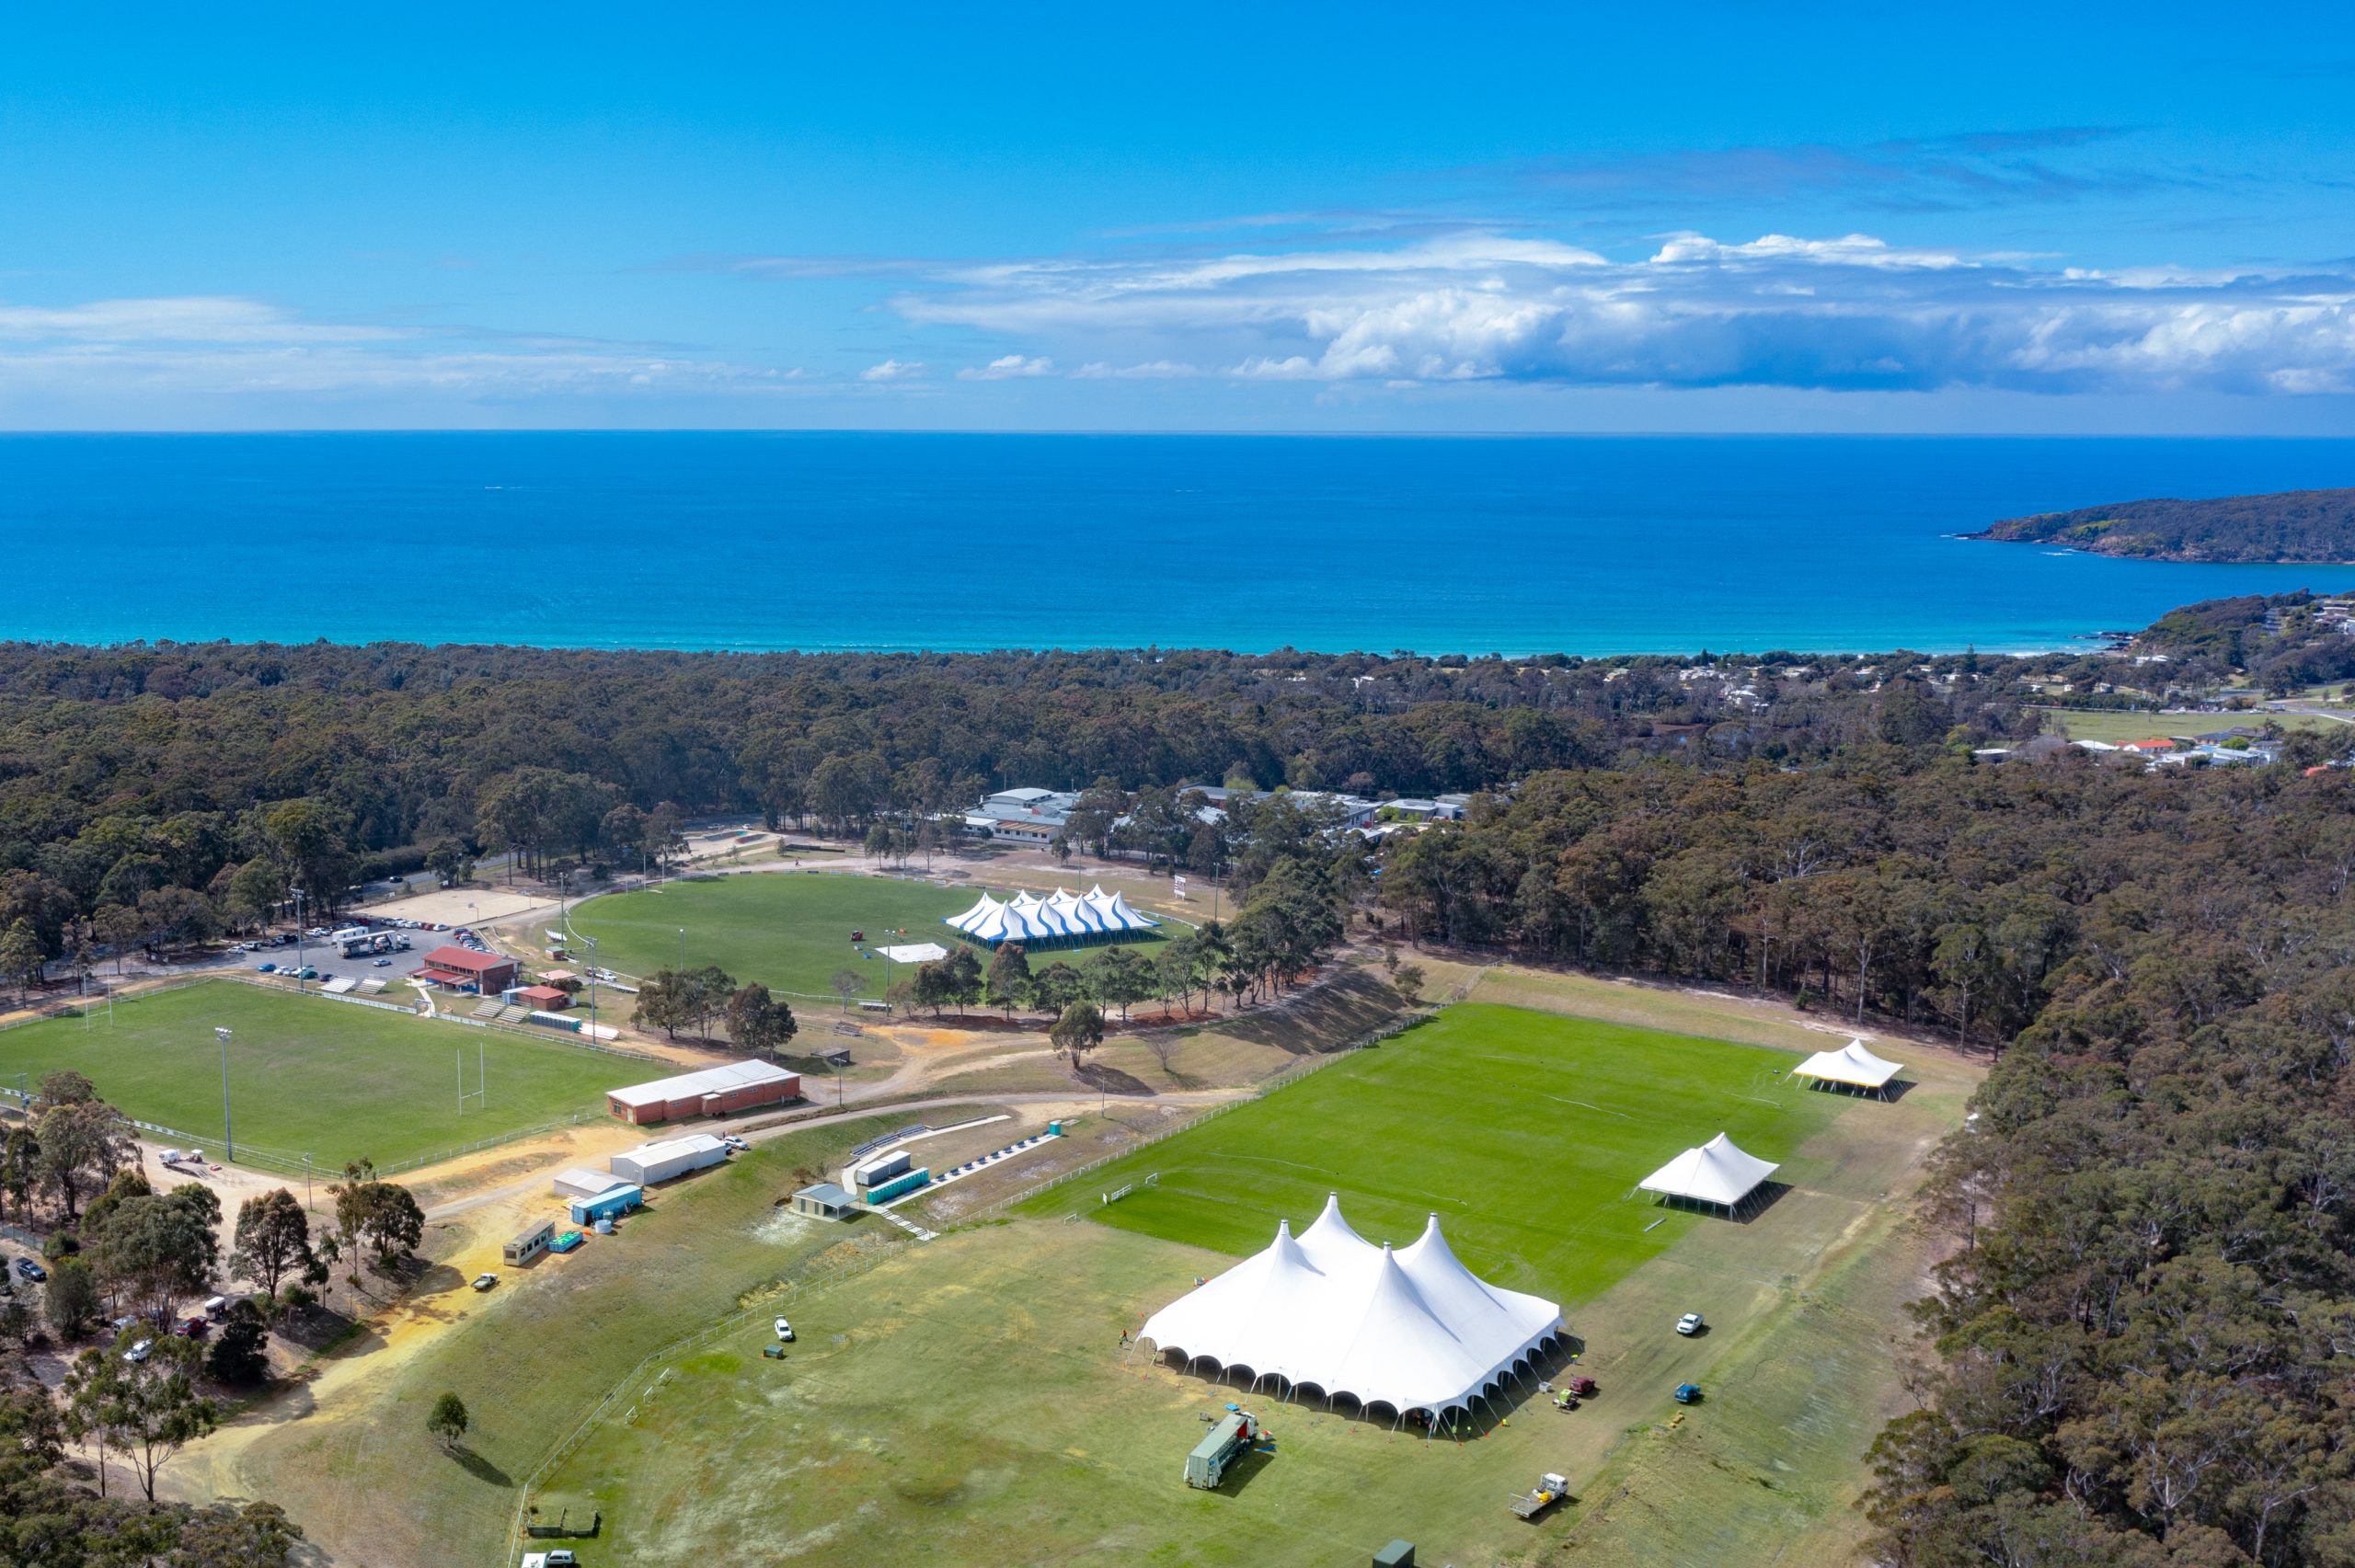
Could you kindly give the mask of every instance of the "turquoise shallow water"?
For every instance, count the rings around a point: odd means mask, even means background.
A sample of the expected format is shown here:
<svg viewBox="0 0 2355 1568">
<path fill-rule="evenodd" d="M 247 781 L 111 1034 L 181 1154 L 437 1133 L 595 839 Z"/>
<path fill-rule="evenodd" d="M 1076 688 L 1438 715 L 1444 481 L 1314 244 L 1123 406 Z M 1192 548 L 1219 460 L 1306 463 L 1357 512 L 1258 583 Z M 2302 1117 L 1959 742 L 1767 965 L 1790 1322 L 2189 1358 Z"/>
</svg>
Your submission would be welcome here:
<svg viewBox="0 0 2355 1568">
<path fill-rule="evenodd" d="M 0 438 L 0 637 L 82 642 L 193 639 L 473 642 L 741 649 L 1191 646 L 1476 653 L 2040 648 L 2150 620 L 2178 603 L 2232 593 L 2355 588 L 2355 568 L 2200 567 L 2117 561 L 1949 538 L 1998 517 L 2158 495 L 2204 495 L 2355 484 L 2355 441 L 1764 438 L 1480 439 L 565 433 Z"/>
</svg>

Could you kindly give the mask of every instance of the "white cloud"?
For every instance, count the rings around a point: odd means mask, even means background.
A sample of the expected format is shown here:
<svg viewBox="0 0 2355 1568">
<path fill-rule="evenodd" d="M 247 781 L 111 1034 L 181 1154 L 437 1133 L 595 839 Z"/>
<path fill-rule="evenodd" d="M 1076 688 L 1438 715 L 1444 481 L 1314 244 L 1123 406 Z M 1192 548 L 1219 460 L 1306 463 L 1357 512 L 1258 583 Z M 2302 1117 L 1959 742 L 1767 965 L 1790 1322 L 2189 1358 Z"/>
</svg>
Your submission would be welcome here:
<svg viewBox="0 0 2355 1568">
<path fill-rule="evenodd" d="M 989 381 L 1045 376 L 1052 373 L 1053 364 L 1051 359 L 1041 357 L 1027 357 L 1018 353 L 1012 353 L 995 359 L 983 367 L 960 369 L 957 373 L 959 380 Z"/>
<path fill-rule="evenodd" d="M 2193 272 L 2156 266 L 2099 273 L 2016 254 L 1894 246 L 1868 234 L 1814 238 L 1771 234 L 1743 244 L 1678 233 L 1640 260 L 1619 261 L 1555 241 L 1465 233 L 1395 246 L 1179 259 L 1050 259 L 955 269 L 894 302 L 910 321 L 980 329 L 1082 359 L 1081 378 L 1181 374 L 1209 364 L 1235 378 L 1430 383 L 1495 379 L 1618 386 L 1925 390 L 1971 386 L 2060 393 L 2203 389 L 2261 394 L 2355 392 L 2355 275 Z M 1017 351 L 998 363 L 1034 361 Z"/>
<path fill-rule="evenodd" d="M 1093 361 L 1083 365 L 1072 373 L 1074 379 L 1117 379 L 1158 380 L 1192 378 L 1204 373 L 1199 367 L 1179 361 L 1158 360 L 1134 364 L 1117 366 L 1106 361 Z"/>
<path fill-rule="evenodd" d="M 0 304 L 0 398 L 25 399 L 173 400 L 193 396 L 357 398 L 387 394 L 464 400 L 513 401 L 597 395 L 663 396 L 692 393 L 758 394 L 780 389 L 801 372 L 752 368 L 707 358 L 552 336 L 523 338 L 479 331 L 310 321 L 263 302 L 233 296 L 182 296 L 99 301 L 61 305 Z"/>
<path fill-rule="evenodd" d="M 0 304 L 0 341 L 41 341 L 268 344 L 389 341 L 406 336 L 397 329 L 362 326 L 309 323 L 262 302 L 233 296 L 184 296 L 98 301 L 59 308 Z"/>
<path fill-rule="evenodd" d="M 895 359 L 888 359 L 859 372 L 860 380 L 872 383 L 884 383 L 909 379 L 920 376 L 925 368 L 922 361 L 901 361 Z"/>
</svg>

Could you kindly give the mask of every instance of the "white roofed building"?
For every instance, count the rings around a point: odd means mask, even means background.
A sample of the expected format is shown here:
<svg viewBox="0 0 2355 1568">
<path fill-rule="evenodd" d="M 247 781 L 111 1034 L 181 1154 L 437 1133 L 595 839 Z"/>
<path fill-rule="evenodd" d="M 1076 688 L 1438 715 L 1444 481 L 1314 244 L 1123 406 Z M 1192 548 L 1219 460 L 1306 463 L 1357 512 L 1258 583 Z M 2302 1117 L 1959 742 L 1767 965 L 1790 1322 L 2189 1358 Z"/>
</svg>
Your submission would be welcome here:
<svg viewBox="0 0 2355 1568">
<path fill-rule="evenodd" d="M 1485 1397 L 1555 1346 L 1563 1331 L 1558 1303 L 1488 1284 L 1455 1259 L 1432 1215 L 1419 1239 L 1403 1250 L 1369 1244 L 1350 1227 L 1330 1196 L 1319 1219 L 1296 1239 L 1283 1221 L 1270 1245 L 1154 1314 L 1140 1332 L 1164 1357 L 1190 1368 L 1206 1361 L 1218 1375 L 1247 1376 L 1251 1387 L 1269 1379 L 1291 1392 L 1352 1400 L 1370 1413 L 1382 1406 L 1396 1420 L 1419 1412 L 1435 1423 Z"/>
<path fill-rule="evenodd" d="M 627 1122 L 642 1126 L 694 1115 L 723 1115 L 797 1098 L 800 1093 L 798 1074 L 768 1062 L 744 1060 L 606 1092 L 610 1113 Z"/>
</svg>

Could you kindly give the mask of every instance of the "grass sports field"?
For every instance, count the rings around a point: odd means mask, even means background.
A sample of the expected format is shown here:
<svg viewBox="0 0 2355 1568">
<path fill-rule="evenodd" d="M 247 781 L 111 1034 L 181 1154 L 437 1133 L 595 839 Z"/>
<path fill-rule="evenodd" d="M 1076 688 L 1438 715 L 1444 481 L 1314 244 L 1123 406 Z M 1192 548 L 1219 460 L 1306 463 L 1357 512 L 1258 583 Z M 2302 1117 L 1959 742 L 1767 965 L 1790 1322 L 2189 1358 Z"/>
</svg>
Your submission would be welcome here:
<svg viewBox="0 0 2355 1568">
<path fill-rule="evenodd" d="M 216 1157 L 223 1127 L 221 1049 L 213 1030 L 231 1028 L 227 1074 L 240 1155 L 310 1156 L 326 1171 L 363 1156 L 384 1166 L 579 1113 L 603 1116 L 603 1093 L 614 1085 L 660 1075 L 659 1068 L 560 1044 L 269 990 L 230 980 L 212 980 L 116 1002 L 112 1017 L 52 1019 L 0 1032 L 0 1083 L 71 1068 L 90 1079 L 103 1097 L 132 1117 L 201 1138 Z M 480 1061 L 488 1082 L 485 1104 L 457 1109 L 457 1063 L 462 1053 L 470 1091 Z"/>
<path fill-rule="evenodd" d="M 630 1564 L 936 1562 L 1354 1565 L 1395 1536 L 1416 1540 L 1421 1561 L 1527 1565 L 1569 1561 L 1745 1565 L 1853 1560 L 1864 1445 L 1902 1402 L 1903 1300 L 1920 1292 L 1930 1239 L 1906 1224 L 1905 1203 L 1930 1143 L 1959 1117 L 1976 1070 L 1934 1058 L 1908 1068 L 1913 1091 L 1890 1104 L 1809 1093 L 1791 1104 L 1752 1080 L 1789 1066 L 1791 1054 L 1498 1006 L 1471 1006 L 1141 1152 L 1133 1164 L 1198 1192 L 1158 1227 L 1256 1248 L 1281 1212 L 1304 1219 L 1334 1185 L 1366 1235 L 1406 1235 L 1436 1199 L 1467 1263 L 1558 1277 L 1587 1296 L 1568 1311 L 1603 1396 L 1570 1415 L 1528 1402 L 1468 1442 L 1435 1442 L 1269 1398 L 1253 1402 L 1277 1439 L 1213 1494 L 1188 1490 L 1178 1471 L 1206 1415 L 1240 1393 L 1122 1352 L 1118 1334 L 1227 1261 L 1221 1253 L 1122 1226 L 1063 1223 L 1055 1210 L 1099 1208 L 1096 1193 L 1126 1167 L 1091 1173 L 1010 1223 L 972 1227 L 897 1253 L 870 1273 L 800 1299 L 791 1314 L 801 1337 L 784 1364 L 763 1361 L 760 1320 L 647 1366 L 535 1499 L 544 1512 L 603 1510 L 598 1562 Z M 1620 1196 L 1661 1158 L 1722 1125 L 1759 1151 L 1786 1158 L 1795 1188 L 1744 1223 L 1679 1215 L 1645 1235 L 1660 1210 Z M 1546 1469 L 1569 1474 L 1575 1501 L 1534 1526 L 1511 1518 L 1505 1502 Z M 1513 1111 L 1546 1094 L 1586 1101 L 1614 1133 Z M 1504 1155 L 1433 1154 L 1433 1127 L 1499 1146 Z M 1692 1309 L 1707 1313 L 1711 1333 L 1685 1340 L 1671 1325 Z M 1681 1413 L 1669 1391 L 1689 1378 L 1710 1397 Z M 1442 1201 L 1458 1184 L 1487 1192 L 1466 1213 Z"/>
<path fill-rule="evenodd" d="M 1372 1242 L 1411 1242 L 1434 1211 L 1466 1265 L 1505 1285 L 1576 1302 L 1591 1297 L 1699 1225 L 1723 1222 L 1629 1195 L 1636 1183 L 1679 1152 L 1722 1131 L 1758 1157 L 1785 1162 L 1844 1104 L 1782 1078 L 1795 1059 L 1786 1052 L 1496 1005 L 1453 1006 L 1430 1023 L 1032 1201 L 1036 1214 L 1080 1213 L 1109 1225 L 1241 1256 L 1266 1246 L 1282 1218 L 1301 1230 L 1335 1190 L 1352 1226 Z M 1157 1174 L 1157 1183 L 1104 1207 L 1098 1194 Z"/>
<path fill-rule="evenodd" d="M 957 939 L 941 922 L 971 907 L 982 890 L 977 887 L 948 888 L 913 881 L 837 873 L 752 873 L 599 896 L 572 909 L 572 930 L 597 942 L 599 961 L 623 974 L 642 976 L 679 963 L 683 941 L 687 966 L 717 965 L 740 982 L 756 980 L 798 998 L 831 1000 L 830 976 L 847 966 L 865 979 L 864 998 L 881 998 L 886 967 L 880 956 L 863 958 L 849 932 L 864 930 L 868 952 L 879 943 L 950 944 Z M 1033 956 L 1034 969 L 1057 956 L 1077 963 L 1097 949 Z M 885 934 L 904 928 L 903 938 Z"/>
</svg>

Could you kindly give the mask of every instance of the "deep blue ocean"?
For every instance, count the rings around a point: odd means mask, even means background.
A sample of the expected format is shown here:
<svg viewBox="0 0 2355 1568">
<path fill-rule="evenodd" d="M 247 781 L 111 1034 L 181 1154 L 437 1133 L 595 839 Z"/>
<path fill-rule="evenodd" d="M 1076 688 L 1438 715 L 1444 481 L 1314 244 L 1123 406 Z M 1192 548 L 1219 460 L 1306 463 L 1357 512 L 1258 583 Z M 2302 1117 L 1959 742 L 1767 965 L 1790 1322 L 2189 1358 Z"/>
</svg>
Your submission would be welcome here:
<svg viewBox="0 0 2355 1568">
<path fill-rule="evenodd" d="M 2006 516 L 2155 496 L 2203 496 L 2355 484 L 2355 441 L 1710 438 L 1446 439 L 959 435 L 505 433 L 0 437 L 0 638 L 101 643 L 168 639 L 408 641 L 742 649 L 1188 647 L 1480 653 L 2045 648 L 2148 622 L 2176 604 L 2234 593 L 2355 588 L 2355 567 L 2201 567 L 2120 561 L 1948 537 Z"/>
</svg>

